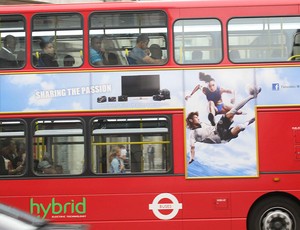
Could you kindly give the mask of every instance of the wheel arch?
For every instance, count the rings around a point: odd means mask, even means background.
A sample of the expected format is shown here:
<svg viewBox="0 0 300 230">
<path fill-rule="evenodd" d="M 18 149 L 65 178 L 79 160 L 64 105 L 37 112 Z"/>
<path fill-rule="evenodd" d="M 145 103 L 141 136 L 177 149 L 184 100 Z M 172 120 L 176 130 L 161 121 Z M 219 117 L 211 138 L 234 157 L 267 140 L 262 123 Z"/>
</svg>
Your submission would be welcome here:
<svg viewBox="0 0 300 230">
<path fill-rule="evenodd" d="M 282 197 L 282 199 L 288 199 L 294 202 L 300 207 L 300 200 L 295 196 L 287 192 L 277 191 L 273 191 L 275 192 L 271 192 L 264 194 L 255 200 L 255 201 L 251 206 L 247 214 L 247 225 L 248 227 L 249 216 L 252 211 L 253 213 L 253 211 L 257 205 L 267 199 L 274 197 Z"/>
</svg>

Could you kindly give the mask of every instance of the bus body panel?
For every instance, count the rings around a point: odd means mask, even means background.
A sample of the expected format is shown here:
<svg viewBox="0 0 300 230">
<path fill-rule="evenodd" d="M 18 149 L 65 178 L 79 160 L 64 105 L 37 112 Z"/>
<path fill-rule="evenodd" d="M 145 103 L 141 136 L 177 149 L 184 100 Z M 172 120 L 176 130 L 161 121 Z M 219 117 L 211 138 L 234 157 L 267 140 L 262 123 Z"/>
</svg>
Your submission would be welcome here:
<svg viewBox="0 0 300 230">
<path fill-rule="evenodd" d="M 258 152 L 266 151 L 271 155 L 264 154 L 260 154 L 260 170 L 267 173 L 270 172 L 292 172 L 294 171 L 299 173 L 300 166 L 299 153 L 299 123 L 298 119 L 299 115 L 299 108 L 290 107 L 292 108 L 286 107 L 280 108 L 258 108 L 258 121 L 259 119 L 258 130 L 260 141 Z"/>
<path fill-rule="evenodd" d="M 24 137 L 27 144 L 27 159 L 23 175 L 1 176 L 0 202 L 14 206 L 40 217 L 59 222 L 86 223 L 91 225 L 91 230 L 124 228 L 129 229 L 215 229 L 250 230 L 260 228 L 262 224 L 248 223 L 254 219 L 267 218 L 265 213 L 258 217 L 253 214 L 260 205 L 267 211 L 275 208 L 266 203 L 272 197 L 280 207 L 268 213 L 281 211 L 285 214 L 289 213 L 294 226 L 293 230 L 298 230 L 299 218 L 295 213 L 299 214 L 300 144 L 299 103 L 299 62 L 255 62 L 235 63 L 230 60 L 228 30 L 231 19 L 238 19 L 299 17 L 299 0 L 272 1 L 272 5 L 263 0 L 247 1 L 217 1 L 165 2 L 112 3 L 27 6 L 5 6 L 0 9 L 0 15 L 20 14 L 24 16 L 26 30 L 30 31 L 33 27 L 33 18 L 38 14 L 79 12 L 83 19 L 82 36 L 82 48 L 86 52 L 79 57 L 83 64 L 76 69 L 39 69 L 31 65 L 32 34 L 26 35 L 25 41 L 27 62 L 23 69 L 7 70 L 1 69 L 0 115 L 1 125 L 9 121 L 25 123 Z M 167 15 L 165 46 L 168 62 L 160 66 L 102 66 L 95 68 L 89 63 L 90 17 L 107 13 L 144 12 L 163 12 Z M 103 149 L 95 147 L 96 151 L 92 153 L 94 146 L 109 146 L 113 143 L 131 145 L 128 139 L 116 140 L 123 128 L 111 133 L 102 124 L 111 120 L 134 119 L 146 120 L 153 117 L 169 121 L 166 138 L 152 141 L 168 147 L 170 163 L 165 171 L 147 172 L 145 167 L 138 171 L 120 175 L 98 172 L 98 164 L 93 165 L 95 159 L 107 163 L 108 159 L 97 159 Z M 234 120 L 246 122 L 253 115 L 255 119 L 244 131 L 228 143 L 215 145 L 204 143 L 199 144 L 196 155 L 199 169 L 190 161 L 191 151 L 187 114 L 192 111 L 198 111 L 202 120 L 207 121 L 208 102 L 201 91 L 191 100 L 184 97 L 191 95 L 194 87 L 199 84 L 200 72 L 210 75 L 217 81 L 234 87 L 239 101 L 251 95 L 255 88 L 262 87 L 255 99 L 251 98 L 251 105 Z M 45 137 L 36 135 L 40 123 L 65 121 L 79 120 L 83 127 L 83 141 L 73 141 L 77 144 L 85 143 L 82 174 L 44 175 L 35 171 L 33 160 L 42 158 L 35 156 L 48 144 L 54 144 L 56 136 L 50 141 Z M 213 47 L 209 49 L 221 48 L 222 56 L 218 63 L 185 64 L 175 60 L 182 48 L 173 45 L 182 38 L 173 31 L 176 23 L 202 20 L 215 19 L 218 23 L 220 47 Z M 171 96 L 162 100 L 154 100 L 160 93 L 129 98 L 127 102 L 118 101 L 121 91 L 122 76 L 159 77 L 161 85 L 159 90 L 168 89 Z M 140 145 L 146 148 L 152 140 L 128 136 L 134 140 L 132 145 Z M 107 131 L 107 135 L 96 137 L 92 131 Z M 292 202 L 293 206 L 281 207 L 280 200 Z M 278 33 L 275 42 L 290 38 Z M 211 42 L 215 42 L 215 31 L 211 31 L 204 36 L 213 34 Z M 252 40 L 254 45 L 260 38 L 254 33 Z M 102 96 L 111 97 L 112 102 L 100 100 Z M 186 48 L 192 49 L 193 44 L 186 40 Z M 255 53 L 251 46 L 246 53 Z M 51 146 L 48 150 L 54 151 L 58 146 Z M 245 161 L 249 167 L 242 171 Z M 244 41 L 240 36 L 233 39 Z M 216 119 L 225 115 L 217 114 Z M 152 132 L 149 137 L 158 135 Z"/>
</svg>

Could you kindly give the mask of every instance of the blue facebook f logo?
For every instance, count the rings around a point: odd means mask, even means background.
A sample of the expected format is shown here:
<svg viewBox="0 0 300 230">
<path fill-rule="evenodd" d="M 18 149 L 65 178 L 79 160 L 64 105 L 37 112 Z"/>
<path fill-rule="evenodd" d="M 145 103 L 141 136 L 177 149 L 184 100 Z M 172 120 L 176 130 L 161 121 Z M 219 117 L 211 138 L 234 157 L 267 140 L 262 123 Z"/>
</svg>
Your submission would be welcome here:
<svg viewBox="0 0 300 230">
<path fill-rule="evenodd" d="M 272 86 L 272 90 L 274 91 L 278 91 L 279 89 L 279 83 L 273 83 Z"/>
</svg>

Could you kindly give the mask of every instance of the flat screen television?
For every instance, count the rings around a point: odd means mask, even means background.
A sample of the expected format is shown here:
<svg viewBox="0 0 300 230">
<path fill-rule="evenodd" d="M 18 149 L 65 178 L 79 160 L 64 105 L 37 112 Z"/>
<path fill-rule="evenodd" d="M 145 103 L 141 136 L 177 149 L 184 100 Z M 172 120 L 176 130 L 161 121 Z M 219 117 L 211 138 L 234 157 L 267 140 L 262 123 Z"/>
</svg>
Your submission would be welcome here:
<svg viewBox="0 0 300 230">
<path fill-rule="evenodd" d="M 131 75 L 127 76 L 122 76 L 121 82 L 122 86 L 121 85 L 122 91 L 122 95 L 124 95 L 128 97 L 149 97 L 158 94 L 160 89 L 160 76 L 158 75 Z"/>
</svg>

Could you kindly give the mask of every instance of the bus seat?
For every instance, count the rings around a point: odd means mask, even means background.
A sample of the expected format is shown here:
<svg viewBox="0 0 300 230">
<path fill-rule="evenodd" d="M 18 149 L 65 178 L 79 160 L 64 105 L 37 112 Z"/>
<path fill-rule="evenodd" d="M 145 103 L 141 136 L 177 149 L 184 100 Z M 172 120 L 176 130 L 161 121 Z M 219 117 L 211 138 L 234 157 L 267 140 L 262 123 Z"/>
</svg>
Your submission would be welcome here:
<svg viewBox="0 0 300 230">
<path fill-rule="evenodd" d="M 230 60 L 235 61 L 237 61 L 241 59 L 240 55 L 239 50 L 231 50 L 229 53 Z"/>
<path fill-rule="evenodd" d="M 300 46 L 294 46 L 293 49 L 293 56 L 298 55 L 300 55 Z M 297 59 L 298 61 L 298 58 Z"/>
<path fill-rule="evenodd" d="M 300 55 L 300 33 L 296 33 L 294 37 L 294 41 L 293 45 L 292 56 L 296 55 Z"/>
<path fill-rule="evenodd" d="M 300 33 L 297 33 L 294 38 L 294 45 L 296 45 L 300 46 Z"/>
<path fill-rule="evenodd" d="M 42 59 L 41 58 L 41 53 L 37 51 L 36 50 L 35 57 L 33 57 L 34 63 L 36 67 L 45 67 L 45 65 Z"/>
<path fill-rule="evenodd" d="M 127 56 L 125 56 L 121 54 L 120 57 L 121 66 L 122 65 L 129 65 L 128 61 L 126 57 Z"/>
<path fill-rule="evenodd" d="M 126 57 L 129 64 L 130 65 L 136 65 L 137 64 L 135 59 L 132 58 L 128 56 Z"/>
<path fill-rule="evenodd" d="M 83 63 L 83 52 L 82 48 L 79 52 L 79 55 Z"/>
<path fill-rule="evenodd" d="M 32 64 L 33 66 L 37 66 L 38 62 L 38 57 L 36 55 L 32 55 Z"/>
<path fill-rule="evenodd" d="M 107 56 L 107 65 L 119 65 L 119 57 L 116 53 L 112 52 L 109 52 Z"/>
</svg>

